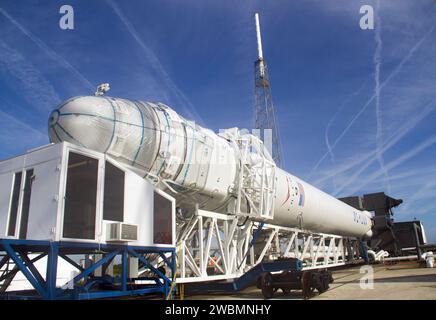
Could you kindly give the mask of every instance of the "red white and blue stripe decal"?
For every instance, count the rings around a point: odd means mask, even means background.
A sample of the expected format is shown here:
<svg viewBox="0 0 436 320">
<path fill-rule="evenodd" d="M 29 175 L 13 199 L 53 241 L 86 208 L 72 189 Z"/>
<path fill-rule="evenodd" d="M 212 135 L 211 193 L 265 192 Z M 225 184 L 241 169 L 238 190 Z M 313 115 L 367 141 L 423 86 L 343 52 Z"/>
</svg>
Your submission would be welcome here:
<svg viewBox="0 0 436 320">
<path fill-rule="evenodd" d="M 299 200 L 298 205 L 302 207 L 304 206 L 305 202 L 305 192 L 303 187 L 301 183 L 297 182 L 298 192 L 299 196 Z M 290 180 L 288 176 L 286 176 L 287 186 L 287 192 L 286 197 L 285 199 L 281 205 L 282 206 L 287 202 L 290 200 L 291 194 L 291 184 Z"/>
<path fill-rule="evenodd" d="M 286 198 L 283 202 L 281 206 L 283 206 L 290 198 L 291 193 L 290 190 L 290 182 L 288 176 L 286 176 L 288 191 L 287 189 L 287 194 Z"/>
</svg>

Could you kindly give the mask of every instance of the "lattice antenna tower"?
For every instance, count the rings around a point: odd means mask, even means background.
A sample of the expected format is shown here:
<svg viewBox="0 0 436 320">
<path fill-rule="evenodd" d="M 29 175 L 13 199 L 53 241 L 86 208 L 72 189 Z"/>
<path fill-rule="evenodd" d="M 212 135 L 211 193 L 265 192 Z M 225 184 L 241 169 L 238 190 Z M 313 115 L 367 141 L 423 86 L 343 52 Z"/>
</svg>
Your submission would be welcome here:
<svg viewBox="0 0 436 320">
<path fill-rule="evenodd" d="M 269 80 L 268 72 L 266 63 L 263 57 L 262 44 L 259 19 L 259 14 L 255 13 L 256 34 L 257 38 L 258 58 L 255 62 L 255 129 L 259 129 L 260 137 L 270 149 L 271 155 L 277 166 L 281 166 L 281 162 L 282 158 L 281 153 L 281 148 L 279 135 L 272 98 L 271 88 Z"/>
</svg>

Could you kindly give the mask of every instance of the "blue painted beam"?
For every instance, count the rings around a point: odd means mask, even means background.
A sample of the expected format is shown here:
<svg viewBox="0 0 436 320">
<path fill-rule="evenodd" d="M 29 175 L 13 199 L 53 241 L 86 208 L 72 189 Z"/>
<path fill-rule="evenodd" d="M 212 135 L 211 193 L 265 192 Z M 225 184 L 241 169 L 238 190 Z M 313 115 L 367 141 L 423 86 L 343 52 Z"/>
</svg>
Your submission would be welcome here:
<svg viewBox="0 0 436 320">
<path fill-rule="evenodd" d="M 128 254 L 127 250 L 123 250 L 122 255 L 122 291 L 126 291 L 127 289 L 127 262 Z"/>
<path fill-rule="evenodd" d="M 119 254 L 119 251 L 113 251 L 115 252 L 108 253 L 100 260 L 92 265 L 88 268 L 87 268 L 81 273 L 75 277 L 73 279 L 74 284 L 83 278 L 86 277 L 92 273 L 98 268 L 108 261 L 110 259 Z"/>
<path fill-rule="evenodd" d="M 170 280 L 161 272 L 152 266 L 151 265 L 145 258 L 137 253 L 132 249 L 128 249 L 129 253 L 134 256 L 138 258 L 142 263 L 154 273 L 164 280 L 166 282 L 170 282 Z"/>
<path fill-rule="evenodd" d="M 49 299 L 54 299 L 56 294 L 57 266 L 58 268 L 58 255 L 59 253 L 58 249 L 57 244 L 53 243 L 51 243 L 49 249 L 47 260 L 46 281 L 46 285 Z"/>
<path fill-rule="evenodd" d="M 171 270 L 173 277 L 175 270 L 175 247 L 169 247 L 133 246 L 114 244 L 82 243 L 78 242 L 57 242 L 16 239 L 0 239 L 0 250 L 5 251 L 15 264 L 15 269 L 22 272 L 38 293 L 39 297 L 26 295 L 23 291 L 23 295 L 11 293 L 0 295 L 9 298 L 13 297 L 19 299 L 25 298 L 60 299 L 95 299 L 107 297 L 114 297 L 152 293 L 160 293 L 167 294 L 172 281 L 164 274 L 155 268 L 143 255 L 147 253 L 156 253 L 165 258 L 164 262 Z M 86 288 L 77 283 L 82 279 L 89 278 L 96 269 L 109 263 L 113 258 L 122 253 L 123 269 L 121 284 L 122 290 L 105 290 L 86 292 Z M 127 259 L 129 255 L 136 257 L 158 277 L 151 278 L 155 283 L 144 287 L 139 285 L 138 289 L 128 290 Z M 75 288 L 56 288 L 57 268 L 59 256 L 82 272 L 72 279 Z M 87 254 L 96 253 L 99 249 L 107 252 L 102 259 L 88 268 L 83 268 L 70 258 L 68 254 Z M 33 263 L 46 255 L 48 255 L 46 280 L 41 276 Z M 120 281 L 108 276 L 103 280 L 118 286 Z M 31 260 L 27 257 L 31 252 L 36 254 L 44 252 Z M 8 258 L 3 257 L 0 262 L 6 263 Z M 164 253 L 171 253 L 171 257 L 165 257 Z"/>
<path fill-rule="evenodd" d="M 25 276 L 35 289 L 43 298 L 47 298 L 47 293 L 44 288 L 33 275 L 27 268 L 24 264 L 22 260 L 20 259 L 12 248 L 9 243 L 7 243 L 2 240 L 2 244 L 1 242 L 3 248 Z"/>
</svg>

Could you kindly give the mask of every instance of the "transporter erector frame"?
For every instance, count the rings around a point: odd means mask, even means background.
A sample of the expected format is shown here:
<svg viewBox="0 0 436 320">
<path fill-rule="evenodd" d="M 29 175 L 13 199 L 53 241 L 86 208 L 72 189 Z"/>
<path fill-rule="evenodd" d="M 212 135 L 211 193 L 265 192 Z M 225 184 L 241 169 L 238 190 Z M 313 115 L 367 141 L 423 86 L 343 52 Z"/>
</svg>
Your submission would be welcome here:
<svg viewBox="0 0 436 320">
<path fill-rule="evenodd" d="M 371 236 L 371 220 L 368 212 L 358 210 L 326 194 L 276 166 L 269 153 L 258 138 L 236 128 L 225 130 L 218 135 L 184 119 L 167 105 L 101 97 L 77 97 L 67 100 L 51 113 L 49 120 L 49 137 L 54 144 L 33 150 L 24 155 L 0 162 L 2 197 L 2 238 L 5 242 L 19 240 L 22 247 L 26 241 L 70 242 L 113 248 L 112 255 L 121 257 L 123 271 L 129 265 L 129 276 L 122 274 L 122 279 L 130 279 L 136 289 L 126 290 L 126 284 L 109 271 L 109 261 L 102 262 L 96 267 L 84 266 L 85 275 L 80 283 L 73 281 L 75 288 L 97 279 L 99 292 L 88 297 L 114 296 L 147 292 L 141 285 L 143 279 L 154 280 L 155 290 L 168 294 L 174 291 L 174 283 L 197 283 L 214 280 L 236 280 L 247 275 L 259 265 L 287 259 L 301 262 L 283 270 L 267 269 L 275 273 L 261 277 L 259 285 L 267 298 L 273 294 L 274 280 L 283 291 L 300 286 L 307 292 L 316 287 L 322 293 L 329 285 L 316 285 L 327 279 L 319 270 L 355 262 L 359 255 L 358 240 Z M 48 263 L 46 278 L 31 265 L 32 257 L 26 255 L 33 243 L 29 242 L 29 249 L 16 253 L 28 262 L 21 263 L 6 246 L 5 264 L 12 261 L 44 298 L 74 297 L 70 294 L 45 294 L 37 285 L 49 287 L 47 280 L 56 273 Z M 91 266 L 104 259 L 95 247 L 81 253 L 91 255 Z M 103 283 L 117 287 L 112 293 L 106 293 Z M 136 249 L 143 252 L 128 257 L 122 254 Z M 278 271 L 293 274 L 290 278 L 275 276 Z M 302 269 L 311 277 L 293 276 Z M 127 248 L 118 252 L 116 244 Z M 83 292 L 75 297 L 86 297 Z M 284 282 L 294 284 L 285 287 Z"/>
<path fill-rule="evenodd" d="M 52 142 L 67 141 L 106 154 L 154 184 L 156 188 L 171 194 L 177 201 L 177 245 L 179 257 L 178 283 L 237 278 L 262 261 L 286 257 L 300 258 L 305 269 L 316 269 L 342 265 L 358 257 L 358 240 L 372 236 L 370 212 L 357 210 L 317 189 L 298 178 L 277 168 L 268 151 L 257 137 L 235 128 L 220 131 L 218 135 L 180 116 L 169 107 L 161 103 L 154 103 L 107 97 L 85 97 L 70 98 L 53 111 L 49 120 L 49 134 Z"/>
</svg>

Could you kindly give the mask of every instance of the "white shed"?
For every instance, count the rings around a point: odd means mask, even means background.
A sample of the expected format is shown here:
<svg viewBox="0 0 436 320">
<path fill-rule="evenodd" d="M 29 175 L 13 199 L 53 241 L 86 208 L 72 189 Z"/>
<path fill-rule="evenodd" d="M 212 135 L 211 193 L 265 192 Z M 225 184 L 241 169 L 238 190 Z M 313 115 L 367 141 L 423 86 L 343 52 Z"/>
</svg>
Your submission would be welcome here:
<svg viewBox="0 0 436 320">
<path fill-rule="evenodd" d="M 175 246 L 175 199 L 157 188 L 150 182 L 106 155 L 64 142 L 45 146 L 30 151 L 23 155 L 8 159 L 0 162 L 0 238 L 103 243 L 122 243 L 141 246 Z"/>
</svg>

